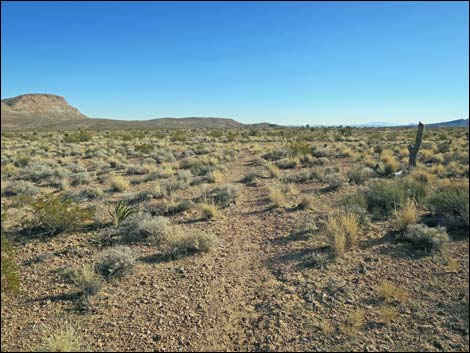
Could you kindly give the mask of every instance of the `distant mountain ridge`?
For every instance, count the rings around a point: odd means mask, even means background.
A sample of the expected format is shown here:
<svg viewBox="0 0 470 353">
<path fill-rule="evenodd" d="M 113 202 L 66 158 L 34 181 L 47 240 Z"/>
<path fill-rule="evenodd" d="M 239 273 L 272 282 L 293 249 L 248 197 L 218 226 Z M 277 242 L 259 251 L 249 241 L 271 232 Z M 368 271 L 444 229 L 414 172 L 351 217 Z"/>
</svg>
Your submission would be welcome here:
<svg viewBox="0 0 470 353">
<path fill-rule="evenodd" d="M 141 129 L 164 128 L 263 128 L 289 127 L 264 122 L 253 124 L 244 124 L 230 118 L 214 117 L 208 117 L 162 118 L 146 120 L 134 120 L 130 121 L 122 120 L 92 118 L 83 114 L 76 108 L 68 104 L 64 98 L 58 95 L 37 93 L 39 94 L 26 94 L 1 100 L 1 129 L 6 130 L 61 130 L 82 128 L 91 129 Z M 460 119 L 451 121 L 428 124 L 423 121 L 427 128 L 448 127 L 469 127 L 469 119 Z M 413 127 L 417 124 L 402 125 L 384 122 L 370 122 L 370 123 L 351 125 L 349 126 L 366 128 L 377 127 Z M 311 125 L 312 127 L 321 125 Z"/>
<path fill-rule="evenodd" d="M 69 105 L 63 97 L 51 94 L 26 94 L 15 97 L 1 100 L 1 121 L 2 129 L 7 130 L 36 129 L 46 130 L 69 129 L 83 128 L 96 129 L 119 129 L 158 128 L 244 128 L 248 127 L 259 128 L 265 128 L 276 127 L 277 125 L 268 123 L 246 124 L 241 123 L 229 118 L 207 117 L 163 118 L 144 120 L 134 120 L 130 121 L 120 120 L 91 118 L 83 114 L 76 108 Z"/>
</svg>

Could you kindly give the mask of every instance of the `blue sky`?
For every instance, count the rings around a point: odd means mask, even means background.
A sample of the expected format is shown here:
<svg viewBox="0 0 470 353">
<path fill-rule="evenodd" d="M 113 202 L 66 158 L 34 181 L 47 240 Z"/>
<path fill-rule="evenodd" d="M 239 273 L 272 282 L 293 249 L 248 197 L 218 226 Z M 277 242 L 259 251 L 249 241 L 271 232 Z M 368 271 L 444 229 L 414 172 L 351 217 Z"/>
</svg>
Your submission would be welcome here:
<svg viewBox="0 0 470 353">
<path fill-rule="evenodd" d="M 401 123 L 443 121 L 469 117 L 469 6 L 467 2 L 343 2 L 171 2 L 33 2 L 2 2 L 1 27 L 1 99 L 25 93 L 49 93 L 61 95 L 88 116 L 123 119 L 146 119 L 163 117 L 207 116 L 230 117 L 245 123 L 265 121 L 283 124 L 346 124 L 382 121 Z"/>
</svg>

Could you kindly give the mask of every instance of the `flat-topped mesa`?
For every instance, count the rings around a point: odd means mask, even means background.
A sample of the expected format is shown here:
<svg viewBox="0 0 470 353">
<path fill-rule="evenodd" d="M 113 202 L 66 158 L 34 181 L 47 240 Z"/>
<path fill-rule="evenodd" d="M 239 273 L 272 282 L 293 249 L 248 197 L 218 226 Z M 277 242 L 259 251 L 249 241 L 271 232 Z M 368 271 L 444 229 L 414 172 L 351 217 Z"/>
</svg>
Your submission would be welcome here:
<svg viewBox="0 0 470 353">
<path fill-rule="evenodd" d="M 1 104 L 2 114 L 29 114 L 36 115 L 42 113 L 58 115 L 70 115 L 75 118 L 86 119 L 86 116 L 80 113 L 78 109 L 69 105 L 63 97 L 57 95 L 47 94 L 26 94 L 2 100 Z"/>
</svg>

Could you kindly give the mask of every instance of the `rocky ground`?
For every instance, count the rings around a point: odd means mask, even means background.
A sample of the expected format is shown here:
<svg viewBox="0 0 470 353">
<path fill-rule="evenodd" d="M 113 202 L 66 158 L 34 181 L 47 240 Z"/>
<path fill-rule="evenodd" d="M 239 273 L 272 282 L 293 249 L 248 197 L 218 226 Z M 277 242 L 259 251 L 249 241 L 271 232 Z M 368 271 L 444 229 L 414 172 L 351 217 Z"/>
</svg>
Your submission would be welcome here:
<svg viewBox="0 0 470 353">
<path fill-rule="evenodd" d="M 2 351 L 27 350 L 39 347 L 49 324 L 66 317 L 77 325 L 83 340 L 83 349 L 90 351 L 293 351 L 355 350 L 361 351 L 469 351 L 469 240 L 452 240 L 441 253 L 429 255 L 416 253 L 390 239 L 388 222 L 371 222 L 362 231 L 359 246 L 347 253 L 346 258 L 327 262 L 326 269 L 312 265 L 311 254 L 325 252 L 325 240 L 321 229 L 309 237 L 295 232 L 302 223 L 312 219 L 321 224 L 335 205 L 341 194 L 354 192 L 357 186 L 347 185 L 339 191 L 325 192 L 323 183 L 298 184 L 300 195 L 315 195 L 311 209 L 297 210 L 292 207 L 277 209 L 270 207 L 267 187 L 271 182 L 265 169 L 252 163 L 256 156 L 244 151 L 236 161 L 228 163 L 224 181 L 237 184 L 242 192 L 235 204 L 222 211 L 223 218 L 210 221 L 198 221 L 191 210 L 173 218 L 186 229 L 201 229 L 212 232 L 221 239 L 221 244 L 209 253 L 185 257 L 174 261 L 163 261 L 156 257 L 154 248 L 143 245 L 131 245 L 138 255 L 138 262 L 133 273 L 124 279 L 107 283 L 93 299 L 91 312 L 79 313 L 74 298 L 77 290 L 60 276 L 60 268 L 83 264 L 100 251 L 100 245 L 94 242 L 94 232 L 65 234 L 44 242 L 34 240 L 19 248 L 16 255 L 22 280 L 20 293 L 2 305 Z M 379 316 L 384 304 L 377 295 L 378 288 L 385 279 L 404 288 L 407 294 L 405 299 L 388 303 L 398 313 L 390 323 L 384 323 Z M 252 171 L 260 174 L 259 185 L 253 186 L 239 182 Z M 445 256 L 458 259 L 458 270 L 448 272 Z M 350 316 L 359 309 L 363 310 L 363 320 L 355 327 Z"/>
</svg>

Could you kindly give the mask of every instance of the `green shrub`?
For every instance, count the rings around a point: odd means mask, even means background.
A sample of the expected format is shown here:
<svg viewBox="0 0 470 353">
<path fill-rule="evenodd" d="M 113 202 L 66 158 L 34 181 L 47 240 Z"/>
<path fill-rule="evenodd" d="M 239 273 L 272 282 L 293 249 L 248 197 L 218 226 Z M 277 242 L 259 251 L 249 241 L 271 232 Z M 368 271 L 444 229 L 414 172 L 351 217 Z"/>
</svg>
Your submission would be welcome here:
<svg viewBox="0 0 470 353">
<path fill-rule="evenodd" d="M 418 205 L 425 199 L 427 192 L 427 185 L 410 179 L 405 180 L 385 181 L 378 181 L 371 183 L 365 191 L 365 196 L 367 204 L 367 209 L 374 214 L 384 216 L 388 216 L 405 204 L 408 199 L 412 199 L 416 201 Z"/>
<path fill-rule="evenodd" d="M 465 228 L 468 230 L 469 226 L 469 185 L 465 183 L 456 183 L 438 188 L 428 199 L 428 205 L 432 212 L 441 222 L 450 227 Z"/>
<path fill-rule="evenodd" d="M 85 130 L 79 129 L 81 130 L 77 133 L 65 133 L 64 136 L 64 142 L 69 143 L 77 143 L 84 142 L 88 141 L 92 139 L 92 137 L 91 133 Z"/>
<path fill-rule="evenodd" d="M 2 233 L 1 238 L 1 290 L 2 300 L 4 295 L 9 293 L 13 293 L 17 291 L 19 287 L 19 277 L 18 268 L 14 260 L 14 253 L 12 248 L 9 242 L 5 238 Z"/>
<path fill-rule="evenodd" d="M 60 233 L 78 229 L 84 226 L 84 224 L 92 219 L 94 215 L 94 210 L 90 209 L 82 209 L 79 205 L 75 204 L 69 199 L 64 199 L 59 196 L 54 196 L 53 194 L 49 194 L 42 198 L 37 200 L 32 203 L 32 206 L 34 214 L 33 225 L 42 229 L 46 235 L 55 235 Z"/>
</svg>

